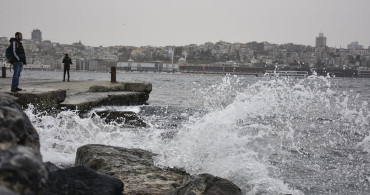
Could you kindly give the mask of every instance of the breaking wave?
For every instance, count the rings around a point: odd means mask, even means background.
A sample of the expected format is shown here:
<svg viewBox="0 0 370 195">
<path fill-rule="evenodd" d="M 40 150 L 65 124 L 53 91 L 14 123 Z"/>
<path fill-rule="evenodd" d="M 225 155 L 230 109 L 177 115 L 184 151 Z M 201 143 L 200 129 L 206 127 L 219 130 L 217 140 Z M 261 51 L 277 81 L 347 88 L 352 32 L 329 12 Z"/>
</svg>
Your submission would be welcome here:
<svg viewBox="0 0 370 195">
<path fill-rule="evenodd" d="M 348 183 L 356 183 L 354 188 L 366 189 L 366 172 L 370 170 L 369 166 L 362 163 L 353 164 L 354 160 L 368 157 L 370 150 L 369 122 L 370 116 L 367 102 L 360 100 L 360 95 L 350 91 L 342 91 L 328 78 L 313 76 L 303 79 L 280 78 L 276 79 L 265 79 L 249 84 L 247 77 L 226 76 L 220 81 L 212 85 L 196 86 L 194 101 L 202 102 L 202 108 L 183 108 L 164 106 L 160 108 L 148 106 L 124 107 L 108 107 L 112 110 L 132 110 L 139 114 L 149 126 L 148 128 L 128 128 L 114 122 L 108 123 L 96 116 L 81 118 L 76 111 L 64 111 L 54 116 L 50 116 L 46 113 L 36 113 L 32 106 L 25 111 L 39 132 L 41 141 L 41 150 L 44 160 L 59 163 L 73 164 L 77 148 L 86 144 L 96 143 L 131 148 L 142 148 L 158 154 L 155 159 L 157 166 L 181 167 L 191 174 L 208 173 L 229 179 L 239 186 L 247 194 L 302 194 L 308 192 L 316 192 L 320 194 L 331 193 L 323 189 L 332 187 L 333 192 L 343 192 L 344 188 L 339 185 L 341 179 L 346 178 Z M 353 174 L 343 171 L 352 164 Z M 170 128 L 162 123 L 177 123 L 174 128 Z M 359 180 L 361 173 L 365 179 Z"/>
</svg>

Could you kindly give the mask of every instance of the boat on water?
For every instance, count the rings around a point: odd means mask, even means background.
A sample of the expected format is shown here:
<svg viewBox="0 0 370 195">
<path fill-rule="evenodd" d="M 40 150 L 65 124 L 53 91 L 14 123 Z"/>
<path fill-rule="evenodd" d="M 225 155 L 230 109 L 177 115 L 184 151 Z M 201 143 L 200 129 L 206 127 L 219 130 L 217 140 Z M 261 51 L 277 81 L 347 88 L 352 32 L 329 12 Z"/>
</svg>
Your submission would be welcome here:
<svg viewBox="0 0 370 195">
<path fill-rule="evenodd" d="M 266 77 L 293 77 L 300 78 L 307 77 L 308 75 L 308 71 L 282 71 L 270 70 L 266 70 L 265 74 L 263 75 Z"/>
<path fill-rule="evenodd" d="M 360 67 L 362 68 L 358 68 L 357 76 L 359 77 L 366 78 L 370 78 L 370 68 Z"/>
</svg>

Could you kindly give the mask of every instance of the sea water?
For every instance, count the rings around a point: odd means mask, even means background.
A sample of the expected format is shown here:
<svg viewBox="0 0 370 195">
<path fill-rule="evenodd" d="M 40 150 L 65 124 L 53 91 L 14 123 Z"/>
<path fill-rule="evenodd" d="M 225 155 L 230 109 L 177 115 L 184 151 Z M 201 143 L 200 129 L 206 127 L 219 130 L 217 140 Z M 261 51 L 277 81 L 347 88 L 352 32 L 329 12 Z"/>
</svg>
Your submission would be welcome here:
<svg viewBox="0 0 370 195">
<path fill-rule="evenodd" d="M 303 79 L 287 78 L 264 78 L 244 76 L 143 73 L 117 73 L 117 81 L 140 82 L 149 82 L 154 85 L 147 105 L 133 106 L 111 106 L 96 108 L 90 111 L 107 109 L 111 110 L 134 111 L 148 124 L 148 128 L 128 128 L 114 122 L 108 123 L 97 117 L 80 118 L 76 110 L 63 111 L 56 116 L 36 111 L 31 107 L 25 111 L 40 135 L 41 149 L 44 161 L 49 161 L 61 165 L 74 163 L 77 148 L 86 144 L 102 144 L 130 148 L 141 148 L 158 154 L 154 160 L 158 166 L 180 167 L 192 174 L 208 173 L 231 180 L 242 189 L 244 194 L 369 194 L 370 190 L 370 107 L 368 103 L 370 96 L 370 80 L 354 78 L 332 78 L 312 76 Z M 110 73 L 71 72 L 71 80 L 110 80 Z M 54 79 L 61 76 L 61 72 L 48 72 L 26 71 L 21 76 L 29 79 L 36 78 Z"/>
</svg>

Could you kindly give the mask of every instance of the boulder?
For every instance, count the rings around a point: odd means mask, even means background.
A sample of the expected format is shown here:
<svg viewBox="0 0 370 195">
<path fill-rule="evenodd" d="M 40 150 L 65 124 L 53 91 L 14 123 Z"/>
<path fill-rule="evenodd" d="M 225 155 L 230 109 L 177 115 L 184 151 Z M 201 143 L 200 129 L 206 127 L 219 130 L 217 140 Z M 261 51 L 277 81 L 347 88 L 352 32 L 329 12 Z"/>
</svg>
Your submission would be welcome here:
<svg viewBox="0 0 370 195">
<path fill-rule="evenodd" d="M 120 91 L 125 91 L 125 86 L 123 85 L 106 86 L 105 86 L 94 85 L 92 86 L 88 89 L 88 92 L 103 92 Z"/>
<path fill-rule="evenodd" d="M 125 91 L 121 92 L 91 92 L 77 93 L 69 96 L 58 106 L 73 110 L 77 109 L 81 111 L 87 111 L 94 107 L 103 106 L 109 106 L 116 105 L 120 106 L 137 105 L 144 104 L 149 98 L 149 94 L 142 92 L 132 92 Z"/>
<path fill-rule="evenodd" d="M 47 172 L 42 162 L 41 155 L 36 151 L 24 146 L 17 145 L 5 150 L 0 150 L 0 183 L 9 189 L 20 194 L 36 194 L 40 192 L 44 186 L 46 182 L 47 178 Z"/>
<path fill-rule="evenodd" d="M 183 170 L 172 168 L 160 168 L 154 165 L 153 158 L 156 154 L 140 149 L 129 149 L 117 147 L 92 144 L 88 144 L 77 149 L 75 165 L 86 165 L 99 172 L 118 178 L 124 182 L 124 192 L 127 194 L 166 194 L 172 191 L 182 183 L 183 179 L 189 175 Z"/>
<path fill-rule="evenodd" d="M 3 150 L 15 145 L 20 145 L 27 146 L 39 152 L 40 147 L 39 136 L 36 130 L 32 125 L 28 117 L 23 111 L 19 104 L 16 103 L 12 100 L 8 98 L 2 97 L 0 95 L 0 129 L 1 127 L 0 136 L 0 149 Z"/>
<path fill-rule="evenodd" d="M 43 195 L 50 195 L 73 194 L 77 194 L 102 195 L 100 194 L 109 195 L 122 195 L 123 189 L 123 183 L 119 179 L 106 175 L 98 173 L 89 167 L 80 165 L 81 166 L 72 167 L 64 169 L 60 169 L 51 163 L 46 163 L 48 168 L 48 176 L 49 178 L 46 186 L 42 192 Z"/>
<path fill-rule="evenodd" d="M 59 167 L 54 164 L 50 162 L 45 162 L 43 163 L 48 173 L 59 170 Z"/>
<path fill-rule="evenodd" d="M 204 195 L 241 195 L 242 193 L 240 188 L 233 183 L 225 179 L 208 174 L 199 174 L 201 175 L 196 175 L 190 176 L 186 178 L 183 184 L 172 192 L 171 195 L 187 195 L 191 194 Z"/>
<path fill-rule="evenodd" d="M 3 195 L 16 195 L 16 193 L 3 186 L 0 185 L 0 194 Z"/>
<path fill-rule="evenodd" d="M 115 122 L 121 124 L 126 127 L 146 127 L 146 123 L 141 119 L 139 118 L 135 112 L 129 111 L 117 111 L 105 110 L 103 111 L 95 111 L 95 114 L 104 119 L 106 123 Z"/>
<path fill-rule="evenodd" d="M 40 148 L 39 135 L 29 120 L 26 114 L 22 110 L 20 106 L 11 99 L 4 97 L 0 97 L 0 187 L 1 185 L 0 192 L 8 193 L 7 191 L 19 194 L 36 194 L 40 193 L 47 180 L 47 172 L 42 162 L 42 158 L 40 152 Z"/>
<path fill-rule="evenodd" d="M 152 91 L 152 84 L 150 83 L 145 83 L 125 82 L 118 82 L 116 83 L 112 83 L 109 85 L 95 85 L 91 86 L 88 90 L 88 92 L 106 92 L 123 91 L 142 92 L 144 92 L 148 94 Z"/>
<path fill-rule="evenodd" d="M 125 84 L 125 91 L 131 91 L 140 92 L 144 92 L 148 94 L 152 91 L 152 84 L 150 83 L 140 83 L 128 82 L 123 83 Z"/>
<path fill-rule="evenodd" d="M 108 94 L 108 102 L 106 102 L 102 105 L 123 105 L 121 106 L 128 105 L 138 105 L 145 104 L 146 102 L 149 98 L 149 94 L 144 92 L 119 92 L 121 93 L 116 92 L 118 93 L 113 94 L 115 93 Z"/>
<path fill-rule="evenodd" d="M 27 107 L 29 103 L 30 104 L 34 105 L 36 109 L 43 110 L 48 110 L 53 108 L 58 107 L 59 104 L 65 100 L 66 96 L 66 90 L 56 89 L 49 89 L 34 88 L 30 89 L 27 89 L 27 91 L 22 91 L 15 93 L 10 93 L 10 95 L 15 96 L 16 100 L 15 101 L 19 104 L 24 107 Z"/>
</svg>

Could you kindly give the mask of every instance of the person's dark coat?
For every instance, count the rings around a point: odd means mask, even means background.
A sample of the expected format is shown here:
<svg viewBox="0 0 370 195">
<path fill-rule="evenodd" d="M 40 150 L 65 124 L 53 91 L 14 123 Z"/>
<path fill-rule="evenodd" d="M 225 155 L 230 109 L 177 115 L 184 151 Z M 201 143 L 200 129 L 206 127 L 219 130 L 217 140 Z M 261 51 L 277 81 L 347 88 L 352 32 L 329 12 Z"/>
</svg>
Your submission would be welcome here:
<svg viewBox="0 0 370 195">
<path fill-rule="evenodd" d="M 71 58 L 67 57 L 64 57 L 62 63 L 64 63 L 64 68 L 69 69 L 71 64 L 73 64 Z"/>
<path fill-rule="evenodd" d="M 13 38 L 9 41 L 11 41 L 13 49 L 13 57 L 12 61 L 15 62 L 22 62 L 24 65 L 28 63 L 26 63 L 26 58 L 24 49 L 22 43 L 18 40 L 14 38 Z"/>
</svg>

